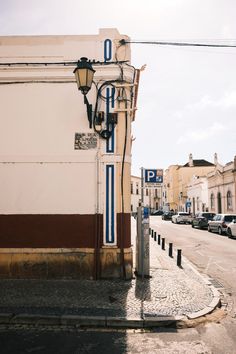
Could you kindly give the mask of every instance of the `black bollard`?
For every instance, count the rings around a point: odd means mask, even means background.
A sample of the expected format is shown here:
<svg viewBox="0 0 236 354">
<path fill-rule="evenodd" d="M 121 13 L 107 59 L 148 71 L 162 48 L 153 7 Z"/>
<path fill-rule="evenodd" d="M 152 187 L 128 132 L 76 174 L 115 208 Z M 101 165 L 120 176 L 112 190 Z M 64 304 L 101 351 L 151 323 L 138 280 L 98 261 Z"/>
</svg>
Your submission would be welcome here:
<svg viewBox="0 0 236 354">
<path fill-rule="evenodd" d="M 151 228 L 149 228 L 149 236 L 151 233 Z"/>
<path fill-rule="evenodd" d="M 154 241 L 156 241 L 156 232 L 154 232 Z"/>
<path fill-rule="evenodd" d="M 180 249 L 178 249 L 177 252 L 177 266 L 180 267 L 181 267 L 181 254 L 182 250 Z"/>
<path fill-rule="evenodd" d="M 162 238 L 162 249 L 165 250 L 165 238 Z"/>
<path fill-rule="evenodd" d="M 151 236 L 153 239 L 154 234 L 154 230 L 152 228 L 151 232 Z"/>
<path fill-rule="evenodd" d="M 173 243 L 169 243 L 169 257 L 173 258 Z"/>
<path fill-rule="evenodd" d="M 158 245 L 160 245 L 161 241 L 161 236 L 162 235 L 158 234 Z"/>
</svg>

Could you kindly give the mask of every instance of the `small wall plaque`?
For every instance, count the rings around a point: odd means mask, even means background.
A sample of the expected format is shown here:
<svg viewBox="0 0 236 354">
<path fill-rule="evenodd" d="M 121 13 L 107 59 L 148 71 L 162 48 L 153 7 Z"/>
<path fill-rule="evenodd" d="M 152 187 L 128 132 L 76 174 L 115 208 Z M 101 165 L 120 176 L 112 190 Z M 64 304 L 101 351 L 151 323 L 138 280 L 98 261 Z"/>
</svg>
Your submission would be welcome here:
<svg viewBox="0 0 236 354">
<path fill-rule="evenodd" d="M 97 134 L 95 133 L 75 133 L 75 138 L 74 149 L 77 150 L 86 150 L 95 149 L 97 146 Z"/>
</svg>

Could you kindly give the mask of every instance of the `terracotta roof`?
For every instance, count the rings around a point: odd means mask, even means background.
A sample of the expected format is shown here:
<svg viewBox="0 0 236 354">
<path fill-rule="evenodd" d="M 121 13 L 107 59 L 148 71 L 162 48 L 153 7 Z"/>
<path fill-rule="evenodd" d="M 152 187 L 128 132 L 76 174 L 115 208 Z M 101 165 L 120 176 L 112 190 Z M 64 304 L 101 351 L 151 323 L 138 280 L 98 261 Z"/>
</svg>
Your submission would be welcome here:
<svg viewBox="0 0 236 354">
<path fill-rule="evenodd" d="M 201 159 L 197 160 L 193 159 L 193 167 L 208 166 L 214 166 L 214 164 L 203 159 Z M 184 165 L 181 167 L 190 167 L 189 164 L 189 162 Z"/>
</svg>

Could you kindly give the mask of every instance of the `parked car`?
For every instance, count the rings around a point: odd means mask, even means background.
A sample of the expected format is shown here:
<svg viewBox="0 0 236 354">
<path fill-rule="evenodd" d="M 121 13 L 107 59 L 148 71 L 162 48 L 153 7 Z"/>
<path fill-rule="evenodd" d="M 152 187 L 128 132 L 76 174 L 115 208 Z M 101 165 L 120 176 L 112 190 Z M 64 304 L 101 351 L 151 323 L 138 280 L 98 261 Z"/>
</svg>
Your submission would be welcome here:
<svg viewBox="0 0 236 354">
<path fill-rule="evenodd" d="M 154 213 L 153 211 L 151 215 L 159 216 L 157 215 L 163 215 L 163 211 L 161 210 L 155 210 Z"/>
<path fill-rule="evenodd" d="M 162 220 L 171 220 L 173 215 L 176 214 L 172 211 L 168 211 L 164 212 L 162 216 Z"/>
<path fill-rule="evenodd" d="M 212 220 L 216 214 L 215 213 L 205 212 L 200 212 L 202 213 L 197 213 L 193 218 L 192 223 L 192 227 L 199 227 L 201 229 L 208 228 L 208 224 L 209 220 Z"/>
<path fill-rule="evenodd" d="M 215 232 L 220 234 L 221 235 L 226 233 L 227 232 L 227 228 L 229 224 L 230 223 L 234 220 L 232 219 L 236 219 L 236 215 L 234 214 L 216 214 L 213 219 L 208 222 L 208 231 L 211 232 Z"/>
<path fill-rule="evenodd" d="M 227 231 L 228 238 L 229 237 L 236 237 L 236 217 L 232 222 L 228 224 Z"/>
<path fill-rule="evenodd" d="M 172 216 L 172 223 L 177 223 L 175 224 L 183 223 L 187 224 L 188 223 L 190 224 L 192 221 L 192 217 L 190 213 L 186 212 L 178 212 L 178 213 Z"/>
</svg>

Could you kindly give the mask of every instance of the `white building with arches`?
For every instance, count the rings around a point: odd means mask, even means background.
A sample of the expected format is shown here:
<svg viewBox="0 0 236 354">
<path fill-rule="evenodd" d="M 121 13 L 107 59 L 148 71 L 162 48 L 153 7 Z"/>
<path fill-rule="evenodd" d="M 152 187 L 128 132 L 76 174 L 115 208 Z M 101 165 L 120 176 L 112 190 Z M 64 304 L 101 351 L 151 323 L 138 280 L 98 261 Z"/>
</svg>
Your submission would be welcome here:
<svg viewBox="0 0 236 354">
<path fill-rule="evenodd" d="M 208 203 L 210 212 L 221 213 L 236 213 L 236 155 L 232 161 L 223 166 L 217 163 L 215 169 L 207 175 L 208 179 L 208 196 L 209 200 Z"/>
</svg>

